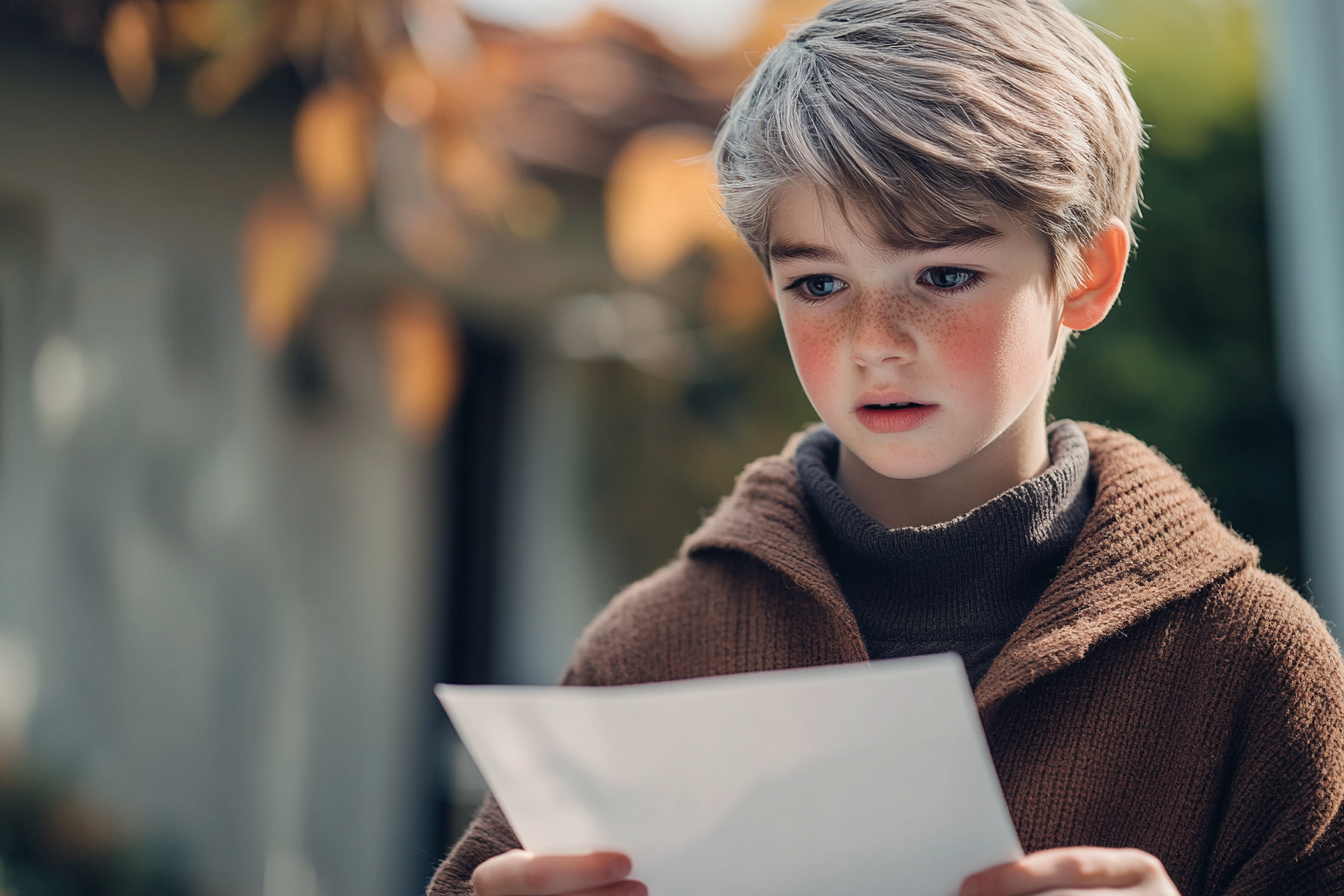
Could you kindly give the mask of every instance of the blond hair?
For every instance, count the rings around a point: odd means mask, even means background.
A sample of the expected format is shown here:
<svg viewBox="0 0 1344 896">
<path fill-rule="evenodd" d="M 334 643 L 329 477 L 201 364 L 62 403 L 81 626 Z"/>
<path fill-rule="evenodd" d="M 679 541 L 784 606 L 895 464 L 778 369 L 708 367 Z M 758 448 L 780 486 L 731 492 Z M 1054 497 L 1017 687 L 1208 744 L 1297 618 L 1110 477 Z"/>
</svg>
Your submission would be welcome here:
<svg viewBox="0 0 1344 896">
<path fill-rule="evenodd" d="M 866 214 L 884 242 L 904 248 L 930 247 L 995 232 L 986 221 L 998 209 L 1044 234 L 1050 247 L 1057 285 L 1076 282 L 1083 271 L 1075 249 L 1099 235 L 1112 215 L 1128 223 L 1139 213 L 1140 154 L 1146 138 L 1120 62 L 1087 25 L 1056 0 L 836 0 L 770 52 L 738 94 L 719 128 L 714 151 L 725 213 L 767 267 L 771 202 L 779 187 L 801 181 L 830 194 L 845 209 L 856 207 Z"/>
</svg>

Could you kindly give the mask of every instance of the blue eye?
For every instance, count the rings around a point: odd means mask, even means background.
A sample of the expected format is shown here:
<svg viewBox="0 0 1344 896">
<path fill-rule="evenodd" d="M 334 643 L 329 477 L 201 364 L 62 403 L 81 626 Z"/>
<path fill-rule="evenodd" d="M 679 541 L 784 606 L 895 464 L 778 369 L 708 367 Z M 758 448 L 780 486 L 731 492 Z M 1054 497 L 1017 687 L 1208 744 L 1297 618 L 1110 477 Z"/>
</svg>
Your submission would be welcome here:
<svg viewBox="0 0 1344 896">
<path fill-rule="evenodd" d="M 842 280 L 833 275 L 822 275 L 812 275 L 800 278 L 792 283 L 788 288 L 800 294 L 806 299 L 822 299 L 830 297 L 848 285 Z"/>
<path fill-rule="evenodd" d="M 980 274 L 971 270 L 954 267 L 936 267 L 928 269 L 921 274 L 919 280 L 923 283 L 936 289 L 946 291 L 954 291 L 972 285 L 978 278 Z"/>
</svg>

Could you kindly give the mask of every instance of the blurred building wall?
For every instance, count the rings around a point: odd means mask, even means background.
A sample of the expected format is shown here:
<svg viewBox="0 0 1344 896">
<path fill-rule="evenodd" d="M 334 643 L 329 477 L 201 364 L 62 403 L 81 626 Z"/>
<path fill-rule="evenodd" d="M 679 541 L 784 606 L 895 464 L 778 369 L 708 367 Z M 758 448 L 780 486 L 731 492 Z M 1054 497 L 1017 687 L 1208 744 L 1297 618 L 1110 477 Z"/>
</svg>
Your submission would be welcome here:
<svg viewBox="0 0 1344 896">
<path fill-rule="evenodd" d="M 1300 470 L 1304 567 L 1307 586 L 1324 616 L 1338 626 L 1344 623 L 1344 7 L 1336 0 L 1271 0 L 1265 3 L 1266 113 L 1275 296 L 1283 380 L 1287 402 L 1295 414 Z"/>
<path fill-rule="evenodd" d="M 586 520 L 582 366 L 552 349 L 547 303 L 566 294 L 544 259 L 512 260 L 514 279 L 558 292 L 519 287 L 506 297 L 464 297 L 458 310 L 468 334 L 465 393 L 444 444 L 418 447 L 395 430 L 384 391 L 376 311 L 381 292 L 416 278 L 368 232 L 345 233 L 341 260 L 297 340 L 277 357 L 248 342 L 238 274 L 240 224 L 258 193 L 290 172 L 291 97 L 251 98 L 222 118 L 206 121 L 187 114 L 171 83 L 143 113 L 126 109 L 96 55 L 11 35 L 0 37 L 0 743 L 20 746 L 33 763 L 55 769 L 134 837 L 159 839 L 182 852 L 189 875 L 206 893 L 317 896 L 417 893 L 482 795 L 482 782 L 430 693 L 433 680 L 554 682 L 583 626 L 620 585 Z M 590 226 L 583 243 L 600 260 L 601 231 Z"/>
<path fill-rule="evenodd" d="M 425 462 L 394 430 L 381 396 L 374 330 L 356 318 L 330 314 L 312 337 L 324 360 L 325 385 L 298 382 L 246 342 L 236 273 L 238 225 L 252 196 L 288 168 L 288 116 L 242 112 L 211 123 L 160 110 L 132 114 L 88 57 L 58 58 L 7 43 L 0 53 L 0 352 L 0 661 L 32 672 L 34 701 L 12 700 L 4 731 L 33 761 L 62 774 L 133 835 L 172 840 L 207 893 L 346 896 L 419 891 L 436 855 L 420 815 L 431 634 L 427 579 L 431 572 Z"/>
<path fill-rule="evenodd" d="M 502 550 L 509 560 L 502 583 L 493 678 L 500 683 L 549 684 L 556 682 L 583 627 L 620 586 L 610 561 L 584 522 L 588 510 L 579 471 L 583 470 L 582 389 L 575 363 L 556 359 L 547 351 L 533 351 L 526 356 L 517 436 L 505 461 L 511 477 L 505 491 L 506 528 Z"/>
</svg>

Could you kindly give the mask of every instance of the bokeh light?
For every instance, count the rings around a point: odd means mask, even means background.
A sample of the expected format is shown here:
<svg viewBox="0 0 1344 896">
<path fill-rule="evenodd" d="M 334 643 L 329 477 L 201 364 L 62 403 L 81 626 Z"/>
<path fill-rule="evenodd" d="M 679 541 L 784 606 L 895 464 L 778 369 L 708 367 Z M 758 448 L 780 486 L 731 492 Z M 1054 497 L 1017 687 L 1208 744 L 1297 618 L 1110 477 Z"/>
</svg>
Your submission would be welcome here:
<svg viewBox="0 0 1344 896">
<path fill-rule="evenodd" d="M 462 372 L 461 343 L 455 322 L 447 315 L 441 302 L 423 290 L 405 289 L 390 295 L 381 314 L 380 332 L 385 364 L 384 374 L 392 415 L 401 430 L 420 443 L 428 443 L 438 436 L 448 417 L 460 389 Z"/>
<path fill-rule="evenodd" d="M 259 345 L 271 351 L 279 350 L 297 324 L 331 265 L 335 248 L 334 237 L 328 228 L 309 208 L 297 190 L 285 185 L 270 188 L 255 201 L 244 223 L 241 244 L 242 279 L 248 329 Z"/>
</svg>

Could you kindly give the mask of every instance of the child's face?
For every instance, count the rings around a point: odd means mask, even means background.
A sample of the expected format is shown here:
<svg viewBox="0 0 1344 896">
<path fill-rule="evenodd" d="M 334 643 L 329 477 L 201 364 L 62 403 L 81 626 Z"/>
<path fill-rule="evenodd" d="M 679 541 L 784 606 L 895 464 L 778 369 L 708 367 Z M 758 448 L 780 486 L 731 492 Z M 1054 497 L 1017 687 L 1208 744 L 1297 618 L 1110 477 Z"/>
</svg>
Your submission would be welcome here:
<svg viewBox="0 0 1344 896">
<path fill-rule="evenodd" d="M 771 219 L 771 283 L 798 375 L 814 408 L 847 449 L 872 470 L 892 479 L 920 479 L 945 472 L 996 446 L 988 456 L 1016 457 L 1012 440 L 1043 442 L 1044 410 L 1056 357 L 1067 331 L 1061 328 L 1061 304 L 1053 288 L 1048 245 L 1040 234 L 1023 229 L 1006 215 L 988 222 L 1000 234 L 984 241 L 931 250 L 899 251 L 884 247 L 857 217 L 852 228 L 832 202 L 807 186 L 795 185 L 779 194 Z"/>
</svg>

